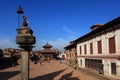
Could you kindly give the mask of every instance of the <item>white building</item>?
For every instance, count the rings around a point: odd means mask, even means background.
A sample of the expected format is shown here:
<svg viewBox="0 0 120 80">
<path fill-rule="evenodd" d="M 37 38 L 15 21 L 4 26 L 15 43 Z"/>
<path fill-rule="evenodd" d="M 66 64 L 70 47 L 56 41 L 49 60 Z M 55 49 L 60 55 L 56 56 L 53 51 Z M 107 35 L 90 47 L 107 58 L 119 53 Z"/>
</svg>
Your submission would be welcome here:
<svg viewBox="0 0 120 80">
<path fill-rule="evenodd" d="M 65 51 L 61 52 L 60 52 L 58 56 L 60 58 L 65 59 L 66 58 L 66 54 L 63 52 Z"/>
<path fill-rule="evenodd" d="M 91 32 L 88 33 L 79 38 L 74 41 L 75 42 L 77 43 L 77 55 L 79 67 L 91 69 L 95 70 L 99 72 L 100 71 L 102 71 L 104 75 L 115 77 L 115 78 L 120 79 L 120 17 L 117 18 L 103 25 L 99 24 L 94 25 L 90 28 L 92 29 Z"/>
</svg>

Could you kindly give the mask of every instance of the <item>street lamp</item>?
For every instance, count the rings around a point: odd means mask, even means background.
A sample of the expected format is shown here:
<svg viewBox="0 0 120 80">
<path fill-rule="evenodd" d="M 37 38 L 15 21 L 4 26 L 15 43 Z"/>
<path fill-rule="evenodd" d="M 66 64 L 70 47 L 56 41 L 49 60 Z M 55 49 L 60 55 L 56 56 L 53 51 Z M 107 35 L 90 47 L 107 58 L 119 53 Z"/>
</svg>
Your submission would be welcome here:
<svg viewBox="0 0 120 80">
<path fill-rule="evenodd" d="M 22 58 L 21 63 L 21 80 L 29 80 L 29 54 L 33 47 L 33 43 L 34 45 L 36 43 L 36 39 L 33 35 L 33 33 L 32 29 L 29 28 L 28 25 L 26 16 L 21 17 L 23 18 L 22 25 L 21 29 L 20 27 L 17 29 L 17 33 L 18 33 L 16 37 L 16 42 L 19 46 L 21 54 L 21 60 Z M 18 10 L 17 12 L 18 14 L 19 15 L 24 13 L 21 7 L 19 5 Z M 18 19 L 18 23 L 19 21 L 21 19 Z M 20 24 L 19 22 L 18 26 L 20 26 Z M 21 16 L 17 17 L 20 18 L 20 17 Z"/>
</svg>

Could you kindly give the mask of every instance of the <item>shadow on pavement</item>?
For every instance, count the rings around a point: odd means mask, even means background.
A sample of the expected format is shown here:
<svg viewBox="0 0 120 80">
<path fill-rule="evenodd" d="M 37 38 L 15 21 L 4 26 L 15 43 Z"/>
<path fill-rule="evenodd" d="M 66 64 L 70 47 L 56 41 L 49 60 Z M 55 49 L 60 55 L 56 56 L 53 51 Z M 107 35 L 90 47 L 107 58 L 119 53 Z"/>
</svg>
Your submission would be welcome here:
<svg viewBox="0 0 120 80">
<path fill-rule="evenodd" d="M 3 70 L 11 67 L 14 67 L 14 68 L 18 65 L 20 64 L 17 63 L 13 66 L 12 65 L 12 64 L 0 65 L 0 70 Z"/>
<path fill-rule="evenodd" d="M 74 71 L 71 72 L 66 74 L 62 76 L 59 80 L 81 80 L 76 77 L 71 77 L 73 72 Z"/>
<path fill-rule="evenodd" d="M 20 71 L 12 71 L 10 72 L 0 72 L 0 80 L 7 80 L 12 77 L 20 73 Z"/>
<path fill-rule="evenodd" d="M 13 65 L 0 65 L 0 70 L 7 69 L 5 68 L 9 68 Z"/>
<path fill-rule="evenodd" d="M 18 60 L 12 61 L 11 58 L 0 58 L 0 70 L 6 69 L 7 68 L 14 67 L 18 65 L 19 65 L 17 61 Z M 13 63 L 14 61 L 14 65 L 13 67 Z"/>
<path fill-rule="evenodd" d="M 63 69 L 63 70 L 58 71 L 44 75 L 34 78 L 33 78 L 29 80 L 53 80 L 54 78 L 55 77 L 67 69 Z"/>
</svg>

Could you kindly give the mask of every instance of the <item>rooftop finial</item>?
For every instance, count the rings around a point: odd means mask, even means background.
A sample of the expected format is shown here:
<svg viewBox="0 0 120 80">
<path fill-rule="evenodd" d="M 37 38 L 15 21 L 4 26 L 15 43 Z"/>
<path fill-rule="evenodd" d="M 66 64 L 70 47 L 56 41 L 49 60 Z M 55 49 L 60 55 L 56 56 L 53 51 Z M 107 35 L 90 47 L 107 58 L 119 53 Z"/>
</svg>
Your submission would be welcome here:
<svg viewBox="0 0 120 80">
<path fill-rule="evenodd" d="M 17 10 L 18 16 L 18 28 L 20 28 L 20 15 L 24 13 L 20 5 Z"/>
<path fill-rule="evenodd" d="M 24 13 L 21 7 L 22 6 L 19 6 L 17 12 L 19 14 L 23 14 Z"/>
</svg>

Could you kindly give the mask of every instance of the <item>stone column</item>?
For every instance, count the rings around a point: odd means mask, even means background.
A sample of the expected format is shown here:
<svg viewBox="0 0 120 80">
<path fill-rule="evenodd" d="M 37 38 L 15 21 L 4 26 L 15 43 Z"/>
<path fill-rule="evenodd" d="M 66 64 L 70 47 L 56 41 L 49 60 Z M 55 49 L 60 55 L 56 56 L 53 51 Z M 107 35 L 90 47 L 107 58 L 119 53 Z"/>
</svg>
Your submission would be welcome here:
<svg viewBox="0 0 120 80">
<path fill-rule="evenodd" d="M 23 21 L 22 28 L 17 29 L 18 34 L 17 34 L 16 38 L 16 42 L 19 46 L 21 50 L 21 59 L 22 57 L 21 65 L 21 80 L 29 80 L 29 52 L 32 50 L 33 46 L 32 45 L 36 43 L 36 40 L 34 36 L 33 37 L 33 33 L 32 28 L 31 30 L 28 26 L 28 23 L 26 22 L 26 18 L 27 17 L 23 16 Z"/>
<path fill-rule="evenodd" d="M 29 54 L 32 49 L 33 46 L 18 46 L 22 49 L 20 50 L 21 52 L 21 80 L 29 80 Z"/>
<path fill-rule="evenodd" d="M 29 51 L 24 50 L 26 49 L 21 49 L 21 60 L 22 58 L 21 63 L 21 80 L 29 80 Z"/>
</svg>

